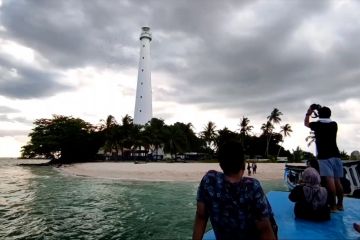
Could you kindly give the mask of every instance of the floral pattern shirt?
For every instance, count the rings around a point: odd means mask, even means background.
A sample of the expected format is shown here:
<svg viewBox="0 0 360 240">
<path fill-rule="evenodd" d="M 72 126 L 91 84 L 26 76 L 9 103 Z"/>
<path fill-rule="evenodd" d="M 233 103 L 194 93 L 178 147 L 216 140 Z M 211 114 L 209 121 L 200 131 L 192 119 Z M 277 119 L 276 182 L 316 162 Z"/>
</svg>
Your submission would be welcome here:
<svg viewBox="0 0 360 240">
<path fill-rule="evenodd" d="M 231 183 L 225 179 L 225 174 L 210 169 L 202 179 L 199 186 L 197 194 L 197 202 L 203 202 L 209 215 L 212 226 L 215 233 L 216 239 L 255 239 L 258 237 L 258 233 L 256 229 L 255 221 L 264 218 L 272 216 L 272 212 L 271 207 L 264 193 L 259 181 L 253 178 L 243 177 L 241 181 L 236 183 Z"/>
</svg>

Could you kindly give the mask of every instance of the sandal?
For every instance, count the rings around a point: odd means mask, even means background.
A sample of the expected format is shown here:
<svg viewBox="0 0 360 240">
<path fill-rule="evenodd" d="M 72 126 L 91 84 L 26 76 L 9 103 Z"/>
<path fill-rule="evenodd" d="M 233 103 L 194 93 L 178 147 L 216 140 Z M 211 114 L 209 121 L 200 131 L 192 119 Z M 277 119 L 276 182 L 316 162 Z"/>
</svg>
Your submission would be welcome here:
<svg viewBox="0 0 360 240">
<path fill-rule="evenodd" d="M 356 231 L 360 233 L 360 224 L 354 223 L 353 226 Z"/>
<path fill-rule="evenodd" d="M 341 205 L 337 205 L 336 207 L 338 211 L 344 211 L 344 207 Z"/>
<path fill-rule="evenodd" d="M 331 213 L 335 213 L 339 211 L 337 207 L 331 207 L 330 210 Z"/>
</svg>

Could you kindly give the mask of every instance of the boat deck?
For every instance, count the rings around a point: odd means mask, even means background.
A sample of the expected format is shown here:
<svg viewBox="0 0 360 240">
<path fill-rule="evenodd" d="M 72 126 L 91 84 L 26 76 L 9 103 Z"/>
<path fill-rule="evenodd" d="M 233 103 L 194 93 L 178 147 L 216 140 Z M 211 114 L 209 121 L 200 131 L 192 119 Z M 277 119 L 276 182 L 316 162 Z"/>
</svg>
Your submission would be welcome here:
<svg viewBox="0 0 360 240">
<path fill-rule="evenodd" d="M 360 223 L 360 201 L 359 199 L 344 197 L 344 205 L 345 211 L 341 212 L 332 213 L 330 221 L 322 222 L 315 222 L 299 219 L 295 219 L 294 214 L 294 203 L 288 200 L 289 192 L 270 191 L 267 195 L 269 201 L 272 207 L 279 229 L 278 236 L 280 240 L 285 239 L 317 239 L 315 240 L 324 239 L 360 239 L 360 233 L 357 233 L 353 228 L 353 223 L 355 222 Z M 214 232 L 211 230 L 204 235 L 204 240 L 214 240 L 215 238 Z"/>
</svg>

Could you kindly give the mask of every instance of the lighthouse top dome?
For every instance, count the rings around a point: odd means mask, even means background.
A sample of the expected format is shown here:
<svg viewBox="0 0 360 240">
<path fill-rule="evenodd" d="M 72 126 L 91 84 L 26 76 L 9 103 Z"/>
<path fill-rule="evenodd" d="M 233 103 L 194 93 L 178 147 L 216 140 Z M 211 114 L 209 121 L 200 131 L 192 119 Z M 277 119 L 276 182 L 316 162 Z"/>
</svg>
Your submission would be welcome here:
<svg viewBox="0 0 360 240">
<path fill-rule="evenodd" d="M 140 36 L 140 40 L 143 38 L 148 38 L 151 42 L 152 38 L 152 35 L 150 31 L 150 27 L 142 27 L 142 31 Z"/>
</svg>

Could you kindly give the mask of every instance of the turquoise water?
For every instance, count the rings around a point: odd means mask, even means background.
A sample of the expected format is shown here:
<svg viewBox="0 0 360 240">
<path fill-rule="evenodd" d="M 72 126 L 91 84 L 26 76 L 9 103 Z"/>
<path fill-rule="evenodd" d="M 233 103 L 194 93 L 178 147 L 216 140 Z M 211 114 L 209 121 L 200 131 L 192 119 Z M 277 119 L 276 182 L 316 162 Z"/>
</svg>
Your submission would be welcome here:
<svg viewBox="0 0 360 240">
<path fill-rule="evenodd" d="M 195 209 L 195 199 L 198 183 L 148 182 L 136 182 L 86 178 L 66 176 L 51 167 L 24 167 L 15 165 L 23 161 L 2 159 L 0 163 L 0 239 L 151 239 L 187 239 L 191 238 L 194 213 Z M 262 184 L 266 192 L 270 190 L 286 190 L 281 181 L 263 181 Z"/>
</svg>

